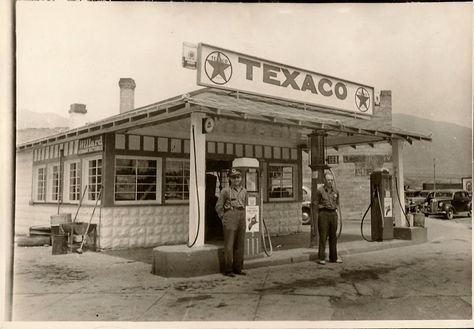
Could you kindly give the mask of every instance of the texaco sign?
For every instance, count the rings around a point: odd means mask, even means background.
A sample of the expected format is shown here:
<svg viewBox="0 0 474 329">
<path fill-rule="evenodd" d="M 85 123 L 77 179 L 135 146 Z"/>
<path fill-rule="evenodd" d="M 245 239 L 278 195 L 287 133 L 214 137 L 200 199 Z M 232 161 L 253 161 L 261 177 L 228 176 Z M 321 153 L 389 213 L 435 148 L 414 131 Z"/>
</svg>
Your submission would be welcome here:
<svg viewBox="0 0 474 329">
<path fill-rule="evenodd" d="M 200 43 L 198 47 L 198 64 L 197 85 L 234 90 L 321 106 L 326 108 L 335 109 L 370 115 L 373 115 L 374 89 L 368 86 L 301 69 L 208 45 Z"/>
</svg>

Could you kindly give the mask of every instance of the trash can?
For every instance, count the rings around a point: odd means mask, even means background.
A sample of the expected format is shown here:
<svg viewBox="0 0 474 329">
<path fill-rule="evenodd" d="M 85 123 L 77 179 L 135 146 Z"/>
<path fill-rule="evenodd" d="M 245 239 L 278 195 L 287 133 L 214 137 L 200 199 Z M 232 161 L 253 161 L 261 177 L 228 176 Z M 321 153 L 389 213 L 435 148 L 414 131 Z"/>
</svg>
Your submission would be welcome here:
<svg viewBox="0 0 474 329">
<path fill-rule="evenodd" d="M 68 248 L 68 244 L 67 242 L 68 236 L 64 234 L 53 234 L 52 237 L 52 254 L 55 255 L 63 254 L 67 254 Z"/>
</svg>

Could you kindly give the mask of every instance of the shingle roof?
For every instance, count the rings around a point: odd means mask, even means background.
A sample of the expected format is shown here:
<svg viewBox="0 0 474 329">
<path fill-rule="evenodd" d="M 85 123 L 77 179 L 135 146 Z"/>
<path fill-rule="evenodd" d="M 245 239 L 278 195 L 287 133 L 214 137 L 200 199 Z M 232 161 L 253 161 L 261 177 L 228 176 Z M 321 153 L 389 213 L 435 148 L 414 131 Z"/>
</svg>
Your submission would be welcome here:
<svg viewBox="0 0 474 329">
<path fill-rule="evenodd" d="M 202 110 L 214 115 L 219 115 L 233 117 L 238 119 L 263 121 L 272 124 L 278 124 L 314 130 L 318 129 L 387 138 L 402 138 L 408 141 L 417 140 L 431 141 L 432 137 L 389 126 L 381 120 L 371 120 L 369 117 L 297 103 L 293 103 L 276 99 L 209 88 L 205 88 L 155 103 L 124 113 L 119 114 L 84 126 L 18 145 L 17 150 L 30 148 L 35 146 L 75 139 L 89 137 L 100 133 L 117 131 L 133 127 L 147 126 L 155 124 L 163 120 L 171 120 L 185 117 L 195 110 L 191 105 L 197 106 Z"/>
</svg>

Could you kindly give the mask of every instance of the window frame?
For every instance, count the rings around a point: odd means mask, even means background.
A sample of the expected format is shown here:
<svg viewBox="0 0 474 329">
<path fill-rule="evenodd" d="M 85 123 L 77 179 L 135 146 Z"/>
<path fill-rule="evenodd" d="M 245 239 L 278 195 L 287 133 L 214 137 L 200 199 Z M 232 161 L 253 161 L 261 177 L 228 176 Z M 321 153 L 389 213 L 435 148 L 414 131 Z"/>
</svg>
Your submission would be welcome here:
<svg viewBox="0 0 474 329">
<path fill-rule="evenodd" d="M 269 162 L 266 169 L 267 183 L 266 190 L 267 198 L 268 202 L 281 202 L 296 201 L 298 197 L 298 191 L 297 193 L 298 186 L 297 175 L 298 177 L 297 168 L 297 164 L 293 163 L 271 162 Z M 270 197 L 271 187 L 271 176 L 270 178 L 271 167 L 292 167 L 292 183 L 293 197 L 284 197 L 280 198 Z"/>
<path fill-rule="evenodd" d="M 98 155 L 89 156 L 82 158 L 82 166 L 81 178 L 82 186 L 88 185 L 87 191 L 84 196 L 83 202 L 82 203 L 86 205 L 89 205 L 97 203 L 95 199 L 90 199 L 89 196 L 90 189 L 89 178 L 89 162 L 92 161 L 97 160 L 101 160 L 101 185 L 103 184 L 104 174 L 104 163 L 103 159 L 102 154 L 98 154 Z M 101 201 L 100 199 L 97 204 L 100 205 Z M 102 191 L 102 195 L 101 199 L 103 196 L 103 192 L 105 191 Z"/>
<path fill-rule="evenodd" d="M 114 204 L 119 205 L 126 205 L 149 204 L 162 204 L 162 195 L 163 173 L 163 158 L 161 157 L 133 156 L 135 155 L 115 155 L 114 159 L 113 186 L 113 200 Z M 149 160 L 156 161 L 156 200 L 115 200 L 116 186 L 116 159 L 137 160 Z"/>
<path fill-rule="evenodd" d="M 165 160 L 165 168 L 163 172 L 163 203 L 166 204 L 189 204 L 190 196 L 190 185 L 189 187 L 191 172 L 191 162 L 189 158 L 171 157 L 167 157 Z M 168 168 L 168 161 L 176 161 L 187 162 L 189 163 L 189 167 L 188 188 L 188 199 L 170 200 L 166 200 L 166 177 L 167 179 L 166 171 Z"/>
<path fill-rule="evenodd" d="M 63 181 L 64 179 L 63 190 L 63 202 L 75 204 L 80 202 L 80 198 L 81 198 L 84 191 L 84 186 L 88 184 L 84 184 L 84 171 L 82 159 L 76 159 L 72 160 L 68 160 L 64 162 L 64 174 Z M 69 191 L 70 187 L 70 177 L 71 179 L 70 165 L 75 163 L 80 171 L 79 176 L 79 200 L 71 200 Z"/>
<path fill-rule="evenodd" d="M 40 165 L 34 166 L 33 182 L 32 187 L 33 185 L 32 194 L 32 201 L 35 203 L 46 203 L 47 201 L 47 192 L 48 176 L 48 172 L 46 164 L 42 164 L 44 165 Z M 38 179 L 39 175 L 39 170 L 41 169 L 45 170 L 44 171 L 44 175 L 43 194 L 43 199 L 38 199 L 38 191 L 39 183 Z"/>
<path fill-rule="evenodd" d="M 54 203 L 63 202 L 63 198 L 61 194 L 62 194 L 63 190 L 61 182 L 61 180 L 64 181 L 64 177 L 61 177 L 61 166 L 59 162 L 51 162 L 46 165 L 47 169 L 46 186 L 46 203 Z M 54 182 L 54 168 L 57 167 L 58 169 L 58 199 L 53 199 L 53 195 L 55 187 Z"/>
</svg>

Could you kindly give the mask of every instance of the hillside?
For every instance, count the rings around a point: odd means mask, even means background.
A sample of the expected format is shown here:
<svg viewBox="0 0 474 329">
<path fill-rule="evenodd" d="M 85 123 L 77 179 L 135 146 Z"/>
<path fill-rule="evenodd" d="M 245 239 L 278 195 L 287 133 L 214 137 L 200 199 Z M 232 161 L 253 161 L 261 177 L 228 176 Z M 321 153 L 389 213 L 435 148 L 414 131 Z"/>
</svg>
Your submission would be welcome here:
<svg viewBox="0 0 474 329">
<path fill-rule="evenodd" d="M 17 145 L 37 139 L 55 134 L 65 130 L 67 130 L 67 128 L 29 128 L 25 129 L 17 129 L 16 134 L 16 145 Z"/>
<path fill-rule="evenodd" d="M 52 113 L 40 113 L 22 109 L 16 112 L 16 129 L 19 130 L 31 128 L 51 128 L 68 127 L 68 118 L 63 117 L 59 115 Z"/>
<path fill-rule="evenodd" d="M 412 145 L 406 144 L 403 151 L 404 163 L 404 170 L 406 178 L 415 176 L 419 178 L 424 177 L 431 181 L 433 177 L 433 159 L 435 159 L 436 178 L 442 180 L 448 180 L 458 178 L 472 176 L 472 129 L 454 124 L 426 119 L 404 114 L 393 114 L 392 120 L 394 126 L 411 131 L 427 134 L 432 133 L 432 143 L 415 141 Z"/>
</svg>

